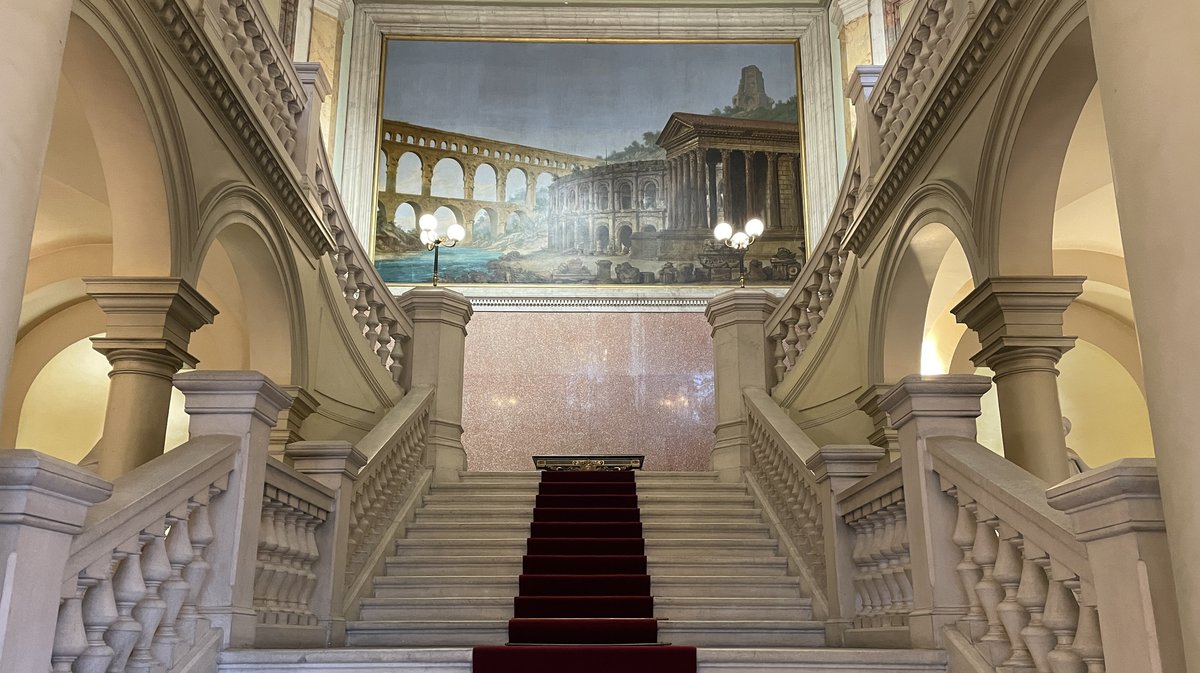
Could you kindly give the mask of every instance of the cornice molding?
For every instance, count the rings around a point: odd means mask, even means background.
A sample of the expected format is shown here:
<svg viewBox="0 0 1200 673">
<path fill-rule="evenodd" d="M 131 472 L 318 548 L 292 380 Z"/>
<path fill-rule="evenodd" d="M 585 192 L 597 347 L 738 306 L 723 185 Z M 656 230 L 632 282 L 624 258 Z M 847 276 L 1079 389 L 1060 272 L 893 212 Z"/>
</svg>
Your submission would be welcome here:
<svg viewBox="0 0 1200 673">
<path fill-rule="evenodd" d="M 175 46 L 183 62 L 187 64 L 207 97 L 223 116 L 229 129 L 236 135 L 267 181 L 286 212 L 300 229 L 304 241 L 316 257 L 333 250 L 332 242 L 308 197 L 289 154 L 251 106 L 251 99 L 234 85 L 238 78 L 226 68 L 223 60 L 218 55 L 223 49 L 212 44 L 191 11 L 182 0 L 145 0 L 159 22 L 164 37 Z"/>
<path fill-rule="evenodd" d="M 909 179 L 962 101 L 973 87 L 977 76 L 1028 0 L 992 0 L 970 24 L 970 33 L 954 48 L 955 59 L 939 76 L 937 85 L 925 100 L 913 122 L 906 126 L 904 136 L 896 140 L 895 148 L 879 171 L 875 189 L 865 196 L 861 215 L 847 234 L 847 248 L 861 256 L 875 233 L 901 195 Z"/>
<path fill-rule="evenodd" d="M 678 287 L 651 289 L 642 287 L 623 288 L 605 287 L 579 287 L 561 286 L 502 288 L 483 286 L 462 286 L 452 288 L 466 297 L 476 312 L 676 312 L 703 313 L 713 298 L 728 291 L 728 287 L 713 286 L 699 287 Z M 413 286 L 389 286 L 394 296 L 399 297 Z M 786 292 L 786 288 L 762 288 L 777 299 Z"/>
</svg>

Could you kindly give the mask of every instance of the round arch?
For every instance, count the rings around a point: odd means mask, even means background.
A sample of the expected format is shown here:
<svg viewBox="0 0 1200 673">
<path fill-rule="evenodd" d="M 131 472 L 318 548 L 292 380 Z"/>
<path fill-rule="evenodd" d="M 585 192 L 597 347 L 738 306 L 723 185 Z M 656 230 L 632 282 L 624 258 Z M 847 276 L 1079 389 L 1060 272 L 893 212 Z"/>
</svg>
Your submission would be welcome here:
<svg viewBox="0 0 1200 673">
<path fill-rule="evenodd" d="M 436 197 L 461 199 L 465 197 L 465 170 L 463 164 L 455 158 L 446 157 L 436 162 L 433 169 L 429 195 Z"/>
<path fill-rule="evenodd" d="M 1077 121 L 1097 81 L 1085 6 L 1079 2 L 1075 7 L 1053 6 L 1031 23 L 1038 28 L 1024 37 L 1004 83 L 985 141 L 975 220 L 978 224 L 978 243 L 986 258 L 990 275 L 1053 274 L 1052 238 L 1060 176 Z"/>
</svg>

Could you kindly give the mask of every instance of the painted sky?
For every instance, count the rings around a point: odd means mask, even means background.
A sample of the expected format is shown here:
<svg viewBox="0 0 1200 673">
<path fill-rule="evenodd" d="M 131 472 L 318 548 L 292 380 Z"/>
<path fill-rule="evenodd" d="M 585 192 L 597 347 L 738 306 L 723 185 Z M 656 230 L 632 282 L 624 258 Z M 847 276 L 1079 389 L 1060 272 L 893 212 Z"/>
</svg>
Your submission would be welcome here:
<svg viewBox="0 0 1200 673">
<path fill-rule="evenodd" d="M 763 71 L 767 95 L 776 100 L 785 100 L 796 94 L 795 52 L 792 44 L 612 44 L 422 41 L 393 40 L 388 43 L 384 112 L 385 118 L 586 156 L 595 156 L 622 149 L 645 132 L 661 130 L 670 114 L 676 111 L 704 113 L 729 105 L 737 89 L 742 67 L 755 64 Z"/>
</svg>

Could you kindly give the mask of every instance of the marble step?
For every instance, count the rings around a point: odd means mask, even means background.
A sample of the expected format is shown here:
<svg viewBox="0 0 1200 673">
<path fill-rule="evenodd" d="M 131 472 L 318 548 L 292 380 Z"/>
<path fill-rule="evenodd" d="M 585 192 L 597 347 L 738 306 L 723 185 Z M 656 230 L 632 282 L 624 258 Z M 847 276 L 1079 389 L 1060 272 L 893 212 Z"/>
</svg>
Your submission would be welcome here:
<svg viewBox="0 0 1200 673">
<path fill-rule="evenodd" d="M 734 539 L 769 539 L 769 527 L 763 522 L 664 523 L 652 522 L 642 524 L 643 535 L 647 540 L 670 539 L 693 539 L 703 535 Z M 529 536 L 529 522 L 444 522 L 430 523 L 422 521 L 416 521 L 407 526 L 407 540 L 425 539 L 506 538 Z"/>
<path fill-rule="evenodd" d="M 635 484 L 651 484 L 668 481 L 673 482 L 702 483 L 719 483 L 717 472 L 688 472 L 638 471 L 635 477 Z M 542 472 L 482 472 L 460 472 L 460 483 L 491 482 L 505 481 L 523 483 L 540 483 Z"/>
<path fill-rule="evenodd" d="M 515 508 L 456 507 L 434 508 L 426 507 L 417 511 L 414 521 L 421 522 L 481 523 L 528 524 L 532 519 L 533 509 Z M 716 523 L 724 521 L 739 521 L 753 523 L 762 522 L 761 511 L 749 507 L 727 510 L 712 507 L 705 509 L 676 508 L 672 509 L 642 508 L 640 514 L 642 523 Z"/>
<path fill-rule="evenodd" d="M 744 538 L 726 538 L 703 534 L 690 538 L 646 540 L 646 555 L 656 558 L 662 557 L 685 556 L 697 558 L 736 556 L 747 556 L 778 553 L 778 542 L 772 539 Z M 483 538 L 431 538 L 398 540 L 395 545 L 395 556 L 426 555 L 523 555 L 527 550 L 528 530 L 505 537 Z"/>
<path fill-rule="evenodd" d="M 738 621 L 742 620 L 803 621 L 812 620 L 811 600 L 806 598 L 799 599 L 728 597 L 721 598 L 700 597 L 655 597 L 655 617 L 660 619 Z M 359 619 L 365 621 L 417 620 L 440 621 L 465 620 L 506 620 L 514 617 L 513 600 L 507 597 L 420 598 L 366 598 L 361 601 Z"/>
<path fill-rule="evenodd" d="M 743 494 L 747 492 L 745 485 L 733 483 L 717 482 L 705 482 L 668 479 L 637 482 L 637 490 L 639 494 L 682 492 L 721 494 Z M 538 489 L 538 482 L 513 480 L 479 480 L 439 484 L 433 490 L 439 493 L 477 493 L 497 491 L 528 492 L 536 493 Z"/>
<path fill-rule="evenodd" d="M 271 650 L 254 649 L 230 650 L 220 653 L 217 670 L 221 673 L 429 673 L 472 673 L 471 647 L 455 648 L 351 648 Z M 895 673 L 946 673 L 948 656 L 941 650 L 818 648 L 742 648 L 699 648 L 697 655 L 697 673 Z"/>
<path fill-rule="evenodd" d="M 772 621 L 759 619 L 740 621 L 671 620 L 659 622 L 659 640 L 670 644 L 715 647 L 742 646 L 751 647 L 819 647 L 824 645 L 824 623 L 812 621 Z M 491 620 L 476 619 L 459 621 L 428 621 L 406 620 L 360 621 L 347 623 L 347 645 L 351 647 L 449 647 L 479 645 L 502 645 L 508 642 L 508 623 L 505 619 Z"/>
<path fill-rule="evenodd" d="M 386 558 L 386 574 L 395 576 L 486 575 L 520 574 L 522 569 L 522 555 L 443 556 L 407 555 Z M 651 556 L 648 563 L 648 571 L 652 576 L 661 574 L 703 576 L 711 575 L 722 576 L 737 574 L 760 576 L 786 576 L 788 568 L 786 558 L 768 556 L 715 558 L 709 559 L 665 558 Z"/>
<path fill-rule="evenodd" d="M 690 507 L 701 506 L 724 507 L 758 507 L 752 496 L 745 494 L 660 493 L 638 493 L 639 507 L 657 506 Z M 536 498 L 536 492 L 519 493 L 488 492 L 475 494 L 445 493 L 435 488 L 424 499 L 423 506 L 517 506 L 533 508 Z"/>
<path fill-rule="evenodd" d="M 387 575 L 374 578 L 374 598 L 452 597 L 512 597 L 517 594 L 518 582 L 516 575 L 415 575 L 397 576 Z M 792 577 L 655 575 L 651 579 L 651 594 L 657 597 L 748 597 L 801 599 L 798 580 Z"/>
</svg>

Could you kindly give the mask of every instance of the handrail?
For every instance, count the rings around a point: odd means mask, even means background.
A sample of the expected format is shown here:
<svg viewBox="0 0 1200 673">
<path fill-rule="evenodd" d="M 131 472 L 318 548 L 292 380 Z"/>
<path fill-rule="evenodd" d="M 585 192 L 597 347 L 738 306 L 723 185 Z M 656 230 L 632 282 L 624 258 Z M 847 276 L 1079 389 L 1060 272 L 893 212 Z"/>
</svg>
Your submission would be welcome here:
<svg viewBox="0 0 1200 673">
<path fill-rule="evenodd" d="M 413 333 L 413 325 L 408 315 L 401 309 L 350 226 L 340 195 L 332 181 L 331 165 L 323 143 L 319 143 L 316 171 L 316 187 L 325 219 L 325 223 L 335 242 L 335 249 L 331 254 L 337 283 L 354 319 L 358 323 L 370 350 L 376 354 L 397 385 L 403 388 L 407 366 L 404 344 L 410 340 Z"/>
<path fill-rule="evenodd" d="M 204 628 L 197 606 L 198 597 L 212 567 L 203 554 L 216 537 L 209 514 L 210 499 L 228 489 L 241 438 L 223 435 L 198 437 L 117 479 L 110 499 L 89 509 L 83 530 L 73 540 L 63 576 L 62 594 L 51 659 L 56 671 L 115 671 L 160 669 L 161 662 L 176 662 L 195 648 L 212 648 L 217 643 Z"/>
<path fill-rule="evenodd" d="M 368 458 L 368 462 L 359 473 L 351 502 L 352 509 L 348 549 L 346 602 L 351 605 L 358 598 L 384 563 L 389 543 L 404 524 L 429 482 L 431 471 L 424 466 L 429 421 L 435 390 L 429 386 L 416 386 L 359 441 L 358 448 Z"/>
<path fill-rule="evenodd" d="M 806 459 L 818 453 L 818 447 L 761 388 L 746 388 L 743 392 L 748 415 L 747 421 L 750 446 L 753 456 L 750 475 L 753 485 L 761 489 L 765 507 L 773 511 L 781 528 L 777 533 L 794 547 L 798 556 L 795 560 L 813 597 L 814 607 L 825 613 L 826 562 L 820 491 L 815 476 L 805 465 Z"/>
</svg>

